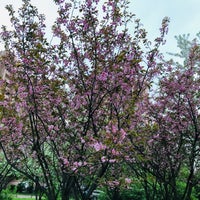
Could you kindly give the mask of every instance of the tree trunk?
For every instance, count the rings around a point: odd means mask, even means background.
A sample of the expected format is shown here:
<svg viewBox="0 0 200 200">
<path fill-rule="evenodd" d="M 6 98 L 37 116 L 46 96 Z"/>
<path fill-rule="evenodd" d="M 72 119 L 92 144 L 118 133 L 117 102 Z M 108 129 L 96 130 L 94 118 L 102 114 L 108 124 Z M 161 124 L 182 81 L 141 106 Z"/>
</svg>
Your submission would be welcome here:
<svg viewBox="0 0 200 200">
<path fill-rule="evenodd" d="M 119 188 L 115 188 L 114 191 L 113 195 L 112 200 L 121 200 L 121 198 Z"/>
</svg>

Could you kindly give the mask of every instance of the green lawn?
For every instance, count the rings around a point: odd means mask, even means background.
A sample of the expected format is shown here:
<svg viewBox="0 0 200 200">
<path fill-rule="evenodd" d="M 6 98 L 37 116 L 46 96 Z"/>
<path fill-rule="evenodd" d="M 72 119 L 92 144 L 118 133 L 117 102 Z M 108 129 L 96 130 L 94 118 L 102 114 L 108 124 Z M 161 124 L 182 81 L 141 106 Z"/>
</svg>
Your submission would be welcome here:
<svg viewBox="0 0 200 200">
<path fill-rule="evenodd" d="M 19 195 L 14 194 L 13 196 L 12 194 L 12 200 L 34 200 L 35 198 L 35 196 L 27 195 L 23 195 L 19 194 Z"/>
<path fill-rule="evenodd" d="M 13 197 L 12 200 L 33 200 L 35 198 L 21 198 Z"/>
</svg>

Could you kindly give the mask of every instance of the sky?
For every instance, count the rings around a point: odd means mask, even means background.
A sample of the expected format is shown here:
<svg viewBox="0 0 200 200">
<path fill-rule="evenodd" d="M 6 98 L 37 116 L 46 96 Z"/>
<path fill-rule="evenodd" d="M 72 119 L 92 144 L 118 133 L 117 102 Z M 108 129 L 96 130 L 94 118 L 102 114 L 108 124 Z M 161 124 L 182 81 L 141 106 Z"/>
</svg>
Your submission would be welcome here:
<svg viewBox="0 0 200 200">
<path fill-rule="evenodd" d="M 200 32 L 200 10 L 199 12 L 200 4 L 200 0 L 130 0 L 130 9 L 132 13 L 136 14 L 136 17 L 140 19 L 144 27 L 148 33 L 148 38 L 151 40 L 155 39 L 159 34 L 159 29 L 161 26 L 162 19 L 166 16 L 170 17 L 169 31 L 166 37 L 166 44 L 162 48 L 163 53 L 170 52 L 176 53 L 178 50 L 176 41 L 174 37 L 176 35 L 180 35 L 190 33 L 192 39 L 194 38 L 196 33 Z M 57 15 L 56 8 L 52 0 L 32 0 L 33 4 L 38 7 L 40 13 L 46 14 L 46 21 L 49 28 L 48 30 L 50 33 L 50 26 L 53 22 Z M 1 4 L 0 11 L 0 26 L 5 25 L 9 26 L 9 17 L 5 7 L 8 4 L 13 4 L 14 8 L 18 8 L 21 4 L 21 0 L 0 0 Z M 0 43 L 0 49 L 2 49 L 2 45 Z"/>
<path fill-rule="evenodd" d="M 159 33 L 159 28 L 161 24 L 163 18 L 166 16 L 170 18 L 169 31 L 166 37 L 166 43 L 161 50 L 165 53 L 168 52 L 176 53 L 180 50 L 177 47 L 175 36 L 186 34 L 190 33 L 190 38 L 193 39 L 200 30 L 200 10 L 199 12 L 200 4 L 200 0 L 131 0 L 131 9 L 141 21 L 145 28 L 148 32 L 149 38 L 154 39 Z"/>
</svg>

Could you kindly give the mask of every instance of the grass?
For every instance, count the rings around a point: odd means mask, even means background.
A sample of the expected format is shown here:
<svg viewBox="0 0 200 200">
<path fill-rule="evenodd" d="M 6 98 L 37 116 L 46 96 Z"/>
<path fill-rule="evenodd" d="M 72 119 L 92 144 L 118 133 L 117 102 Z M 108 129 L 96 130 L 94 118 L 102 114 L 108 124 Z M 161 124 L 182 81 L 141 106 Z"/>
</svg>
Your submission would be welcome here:
<svg viewBox="0 0 200 200">
<path fill-rule="evenodd" d="M 11 194 L 12 200 L 35 200 L 35 195 L 34 194 L 30 195 L 32 194 L 20 194 L 16 193 L 18 194 L 14 193 L 16 194 Z M 46 200 L 46 198 L 44 197 L 42 197 L 42 200 Z"/>
<path fill-rule="evenodd" d="M 12 200 L 34 200 L 35 198 L 35 196 L 30 197 L 30 195 L 25 195 L 17 194 L 19 195 L 14 194 L 13 196 L 12 194 Z"/>
<path fill-rule="evenodd" d="M 35 198 L 21 198 L 13 197 L 12 200 L 33 200 Z"/>
</svg>

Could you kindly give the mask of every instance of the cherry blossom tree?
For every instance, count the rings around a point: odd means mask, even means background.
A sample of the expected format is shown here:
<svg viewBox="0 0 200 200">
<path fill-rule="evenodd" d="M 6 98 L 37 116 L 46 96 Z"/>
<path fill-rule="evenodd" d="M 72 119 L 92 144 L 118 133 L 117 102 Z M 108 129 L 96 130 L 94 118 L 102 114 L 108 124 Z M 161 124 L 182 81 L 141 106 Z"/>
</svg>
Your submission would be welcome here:
<svg viewBox="0 0 200 200">
<path fill-rule="evenodd" d="M 153 179 L 155 184 L 150 186 L 150 181 L 144 178 L 144 180 L 149 181 L 149 186 L 157 190 L 159 194 L 163 195 L 159 198 L 166 199 L 190 199 L 191 197 L 193 188 L 198 184 L 199 180 L 199 102 L 199 91 L 200 87 L 199 82 L 199 45 L 196 39 L 191 44 L 190 48 L 185 59 L 184 65 L 171 62 L 165 62 L 162 66 L 162 73 L 159 79 L 159 84 L 148 106 L 148 125 L 149 129 L 148 132 L 149 140 L 147 140 L 145 144 L 146 150 L 142 156 L 145 161 L 139 166 L 142 166 L 143 172 L 140 176 L 148 174 Z M 184 184 L 181 192 L 179 191 L 178 184 L 181 180 Z M 152 199 L 151 195 L 148 199 Z"/>
<path fill-rule="evenodd" d="M 148 95 L 148 90 L 152 81 L 154 76 L 158 73 L 158 69 L 155 60 L 159 57 L 158 50 L 159 45 L 164 42 L 163 37 L 167 30 L 167 17 L 163 21 L 160 37 L 156 39 L 155 45 L 151 50 L 149 48 L 145 30 L 140 27 L 138 19 L 136 25 L 134 32 L 135 38 L 128 34 L 127 25 L 131 17 L 125 13 L 125 18 L 121 18 L 122 14 L 120 8 L 126 7 L 126 1 L 119 2 L 115 1 L 109 1 L 103 6 L 104 14 L 101 21 L 96 17 L 96 3 L 88 0 L 85 5 L 78 8 L 81 14 L 71 17 L 68 11 L 70 4 L 61 5 L 60 10 L 60 18 L 58 18 L 58 24 L 54 28 L 55 34 L 59 36 L 61 41 L 60 46 L 64 46 L 65 52 L 62 52 L 66 58 L 66 62 L 70 67 L 67 72 L 70 78 L 68 84 L 70 88 L 70 93 L 72 93 L 72 106 L 76 112 L 76 116 L 80 120 L 76 125 L 72 119 L 72 123 L 78 127 L 73 130 L 78 130 L 83 143 L 80 148 L 82 153 L 83 146 L 87 149 L 92 145 L 98 153 L 99 157 L 95 157 L 99 167 L 106 163 L 106 167 L 123 165 L 124 159 L 124 147 L 127 145 L 125 152 L 129 152 L 129 140 L 127 138 L 132 136 L 132 131 L 140 121 L 145 111 L 143 105 Z M 112 177 L 110 183 L 117 187 L 120 184 L 119 177 Z M 147 48 L 147 52 L 142 51 L 142 44 Z M 108 171 L 104 174 L 114 174 Z M 71 52 L 71 57 L 67 56 Z M 80 24 L 80 26 L 75 25 Z"/>
<path fill-rule="evenodd" d="M 129 178 L 119 173 L 120 177 L 116 174 L 126 162 L 134 158 L 128 155 L 130 148 L 135 152 L 134 142 L 139 141 L 141 136 L 133 135 L 139 126 L 145 123 L 144 119 L 147 112 L 144 105 L 148 104 L 148 92 L 154 78 L 159 72 L 157 61 L 160 57 L 158 49 L 164 41 L 163 37 L 167 31 L 168 18 L 163 19 L 160 37 L 156 38 L 152 46 L 146 37 L 146 31 L 142 28 L 138 19 L 128 12 L 128 0 L 102 2 L 98 0 L 73 1 L 69 3 L 62 0 L 54 1 L 58 6 L 59 16 L 53 26 L 53 35 L 59 41 L 52 43 L 46 39 L 45 30 L 44 15 L 39 15 L 36 8 L 30 4 L 30 0 L 23 0 L 23 4 L 17 15 L 11 6 L 7 6 L 14 30 L 9 32 L 4 26 L 1 36 L 5 44 L 6 55 L 2 61 L 9 73 L 8 80 L 1 81 L 3 97 L 1 102 L 2 116 L 0 145 L 7 161 L 13 168 L 23 174 L 28 178 L 34 181 L 39 192 L 45 192 L 49 200 L 56 200 L 61 193 L 62 200 L 69 199 L 71 195 L 76 199 L 89 199 L 95 189 L 106 182 L 111 188 L 120 188 L 121 183 L 128 183 Z M 128 24 L 134 19 L 135 26 L 134 30 L 128 30 Z"/>
<path fill-rule="evenodd" d="M 2 65 L 6 66 L 9 73 L 8 80 L 1 81 L 4 98 L 1 104 L 2 110 L 1 138 L 1 147 L 8 162 L 12 167 L 20 172 L 30 179 L 34 181 L 37 187 L 40 191 L 44 189 L 49 199 L 56 199 L 59 191 L 58 186 L 61 171 L 59 170 L 62 166 L 62 162 L 58 161 L 59 157 L 59 150 L 53 147 L 58 142 L 60 144 L 63 138 L 56 136 L 58 128 L 62 132 L 60 115 L 58 110 L 65 106 L 66 99 L 64 99 L 60 105 L 61 100 L 65 93 L 61 88 L 62 84 L 56 76 L 56 71 L 53 75 L 54 69 L 54 65 L 52 64 L 51 51 L 50 47 L 44 35 L 44 16 L 38 14 L 37 9 L 31 5 L 29 1 L 25 1 L 22 7 L 19 11 L 19 16 L 15 17 L 15 12 L 11 6 L 7 6 L 11 18 L 11 22 L 14 28 L 14 31 L 8 31 L 3 27 L 2 37 L 5 42 L 6 54 L 2 61 Z M 54 140 L 52 138 L 54 134 Z M 59 162 L 60 168 L 58 166 Z"/>
</svg>

